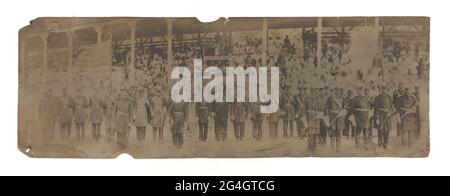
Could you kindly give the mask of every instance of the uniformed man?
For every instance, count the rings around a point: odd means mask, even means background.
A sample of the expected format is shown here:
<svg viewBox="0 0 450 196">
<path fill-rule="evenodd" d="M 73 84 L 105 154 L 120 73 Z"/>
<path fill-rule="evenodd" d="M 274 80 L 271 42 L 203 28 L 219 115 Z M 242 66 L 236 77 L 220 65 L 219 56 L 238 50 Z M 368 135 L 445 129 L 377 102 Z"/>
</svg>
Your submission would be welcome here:
<svg viewBox="0 0 450 196">
<path fill-rule="evenodd" d="M 357 90 L 357 95 L 352 101 L 351 106 L 352 110 L 352 114 L 354 115 L 356 125 L 355 136 L 355 144 L 357 148 L 361 147 L 360 144 L 360 138 L 362 132 L 364 139 L 364 143 L 367 149 L 368 140 L 369 118 L 370 108 L 370 104 L 369 100 L 366 95 L 365 97 L 364 89 L 361 85 Z"/>
<path fill-rule="evenodd" d="M 409 147 L 411 147 L 413 141 L 412 140 L 414 136 L 414 134 L 417 128 L 416 120 L 417 120 L 416 111 L 418 103 L 417 98 L 411 93 L 410 88 L 405 88 L 404 95 L 400 100 L 399 103 L 399 108 L 401 123 L 401 137 L 402 145 L 406 145 Z"/>
<path fill-rule="evenodd" d="M 135 101 L 134 109 L 135 107 L 134 114 L 137 137 L 137 141 L 142 144 L 145 140 L 146 134 L 146 129 L 148 121 L 148 116 L 150 116 L 149 109 L 150 106 L 149 103 L 147 94 L 144 89 L 139 89 L 138 92 L 138 96 L 136 100 Z"/>
<path fill-rule="evenodd" d="M 89 100 L 90 115 L 90 119 L 92 124 L 92 130 L 91 128 L 92 134 L 92 139 L 96 142 L 100 140 L 100 129 L 103 118 L 103 112 L 104 104 L 105 104 L 101 97 L 100 92 L 98 87 L 94 87 L 94 95 Z"/>
<path fill-rule="evenodd" d="M 183 103 L 177 103 L 173 102 L 170 107 L 170 113 L 172 120 L 171 132 L 174 145 L 178 148 L 181 148 L 184 142 L 184 135 L 183 137 L 185 119 L 187 119 L 187 115 L 188 113 L 187 108 L 187 104 Z"/>
<path fill-rule="evenodd" d="M 278 137 L 278 131 L 280 115 L 279 111 L 276 112 L 268 114 L 267 119 L 267 120 L 269 127 L 269 136 L 272 140 L 276 140 Z"/>
<path fill-rule="evenodd" d="M 216 141 L 225 141 L 227 137 L 228 117 L 228 116 L 230 112 L 229 104 L 228 103 L 220 102 L 216 102 L 215 104 L 214 102 L 213 112 L 215 127 L 214 125 L 215 131 L 215 137 Z"/>
<path fill-rule="evenodd" d="M 112 87 L 107 87 L 107 89 L 104 96 L 103 95 L 103 100 L 104 104 L 102 105 L 103 109 L 105 123 L 104 123 L 106 131 L 106 136 L 109 143 L 113 138 L 114 118 L 115 103 L 114 102 L 114 95 Z"/>
<path fill-rule="evenodd" d="M 58 102 L 58 111 L 59 121 L 61 128 L 61 139 L 66 143 L 70 141 L 72 123 L 75 104 L 73 99 L 68 93 L 68 92 L 67 88 L 63 88 L 61 97 L 59 97 Z"/>
<path fill-rule="evenodd" d="M 251 105 L 251 119 L 253 127 L 252 131 L 253 135 L 253 138 L 257 140 L 257 141 L 261 141 L 262 137 L 262 129 L 263 119 L 263 115 L 260 111 L 260 107 L 259 103 L 255 103 Z"/>
<path fill-rule="evenodd" d="M 328 95 L 328 86 L 324 87 L 326 88 L 320 88 L 319 92 L 318 97 L 317 97 L 320 103 L 319 106 L 321 106 L 317 109 L 323 113 L 325 110 L 325 106 L 327 101 Z M 327 136 L 329 131 L 329 127 L 325 124 L 325 119 L 322 119 L 320 122 L 320 141 L 321 145 L 325 145 L 327 142 Z"/>
<path fill-rule="evenodd" d="M 86 121 L 88 117 L 88 115 L 87 110 L 89 106 L 89 102 L 87 98 L 83 95 L 82 90 L 81 88 L 77 88 L 77 94 L 74 99 L 75 114 L 74 119 L 76 127 L 76 133 L 77 139 L 80 143 L 80 141 L 84 141 L 85 137 L 85 131 Z"/>
<path fill-rule="evenodd" d="M 375 124 L 378 130 L 378 138 L 379 146 L 381 146 L 386 149 L 388 147 L 389 139 L 390 128 L 391 126 L 390 119 L 393 114 L 395 110 L 393 106 L 392 99 L 387 93 L 388 89 L 385 85 L 381 85 L 383 86 L 380 86 L 380 95 L 379 95 L 375 98 L 374 105 L 374 114 Z"/>
<path fill-rule="evenodd" d="M 158 140 L 162 140 L 164 136 L 163 131 L 166 118 L 167 114 L 167 110 L 164 105 L 164 101 L 160 92 L 158 92 L 157 95 L 152 98 L 151 106 L 151 115 L 152 115 L 151 119 L 151 123 L 153 127 L 153 140 L 156 141 L 158 137 Z"/>
<path fill-rule="evenodd" d="M 237 102 L 232 105 L 231 121 L 233 122 L 234 126 L 235 137 L 237 141 L 242 141 L 245 135 L 245 122 L 247 118 L 247 112 L 246 108 L 243 103 L 239 102 Z"/>
<path fill-rule="evenodd" d="M 351 103 L 354 96 L 352 89 L 347 91 L 347 95 L 343 100 L 343 108 L 346 109 L 347 113 L 344 120 L 345 127 L 343 133 L 343 135 L 348 137 L 349 138 L 353 138 L 355 134 L 355 129 L 354 124 L 351 123 L 350 119 L 349 119 L 352 114 L 351 111 Z"/>
<path fill-rule="evenodd" d="M 290 96 L 292 95 L 286 93 L 282 98 L 281 107 L 283 110 L 283 138 L 285 139 L 292 138 L 293 136 L 293 127 L 295 114 L 295 110 L 293 100 Z M 289 130 L 289 136 L 288 133 L 288 128 Z"/>
<path fill-rule="evenodd" d="M 333 149 L 337 152 L 339 152 L 341 144 L 341 135 L 344 128 L 344 118 L 346 115 L 346 111 L 343 107 L 343 101 L 342 97 L 339 96 L 339 91 L 336 87 L 334 90 L 333 88 L 331 95 L 328 99 L 326 103 L 325 110 L 325 116 L 329 116 L 330 126 L 330 132 L 331 148 Z"/>
<path fill-rule="evenodd" d="M 132 110 L 132 102 L 127 95 L 125 89 L 121 89 L 119 93 L 119 97 L 118 98 L 115 102 L 116 103 L 115 114 L 116 118 L 115 119 L 116 121 L 115 130 L 118 144 L 120 149 L 125 149 L 128 143 L 129 126 L 129 122 L 131 118 Z"/>
<path fill-rule="evenodd" d="M 318 143 L 320 139 L 320 126 L 321 120 L 323 117 L 323 112 L 321 104 L 322 104 L 318 98 L 319 95 L 316 88 L 312 88 L 311 91 L 310 96 L 307 97 L 305 104 L 306 112 L 306 116 L 308 127 L 308 150 L 312 152 L 315 152 Z"/>
<path fill-rule="evenodd" d="M 304 89 L 303 87 L 299 88 L 299 93 L 296 97 L 294 101 L 295 109 L 295 117 L 297 132 L 297 136 L 299 139 L 303 139 L 306 135 L 304 132 L 305 126 L 304 120 L 306 117 L 305 101 L 307 96 L 305 87 Z"/>
<path fill-rule="evenodd" d="M 375 122 L 375 119 L 372 111 L 373 111 L 374 102 L 376 95 L 376 94 L 375 90 L 372 90 L 368 88 L 364 88 L 364 95 L 368 98 L 370 106 L 369 107 L 370 110 L 369 115 L 369 127 L 367 137 L 368 141 L 367 141 L 370 146 L 373 142 L 372 140 L 373 136 L 373 130 Z"/>
<path fill-rule="evenodd" d="M 404 92 L 404 86 L 402 82 L 401 81 L 398 85 L 398 89 L 394 90 L 393 95 L 393 104 L 397 112 L 398 111 L 400 110 L 399 106 L 401 97 L 403 96 Z M 401 127 L 402 129 L 401 124 L 397 124 L 397 139 L 401 139 L 401 134 L 402 132 Z"/>
<path fill-rule="evenodd" d="M 205 102 L 198 102 L 200 103 L 196 103 L 196 110 L 195 114 L 197 118 L 199 133 L 199 140 L 201 141 L 205 141 L 207 140 L 208 132 L 210 107 L 209 108 L 209 103 Z"/>
</svg>

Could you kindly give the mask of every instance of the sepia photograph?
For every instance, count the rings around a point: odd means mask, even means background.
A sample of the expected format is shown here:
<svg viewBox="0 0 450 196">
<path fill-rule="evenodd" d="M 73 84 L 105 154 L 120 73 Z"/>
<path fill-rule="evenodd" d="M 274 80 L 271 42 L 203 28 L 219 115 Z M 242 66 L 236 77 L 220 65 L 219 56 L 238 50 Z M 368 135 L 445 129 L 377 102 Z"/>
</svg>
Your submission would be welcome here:
<svg viewBox="0 0 450 196">
<path fill-rule="evenodd" d="M 235 194 L 270 193 L 278 195 L 300 193 L 315 184 L 321 190 L 343 190 L 351 184 L 355 187 L 371 187 L 367 181 L 319 182 L 312 180 L 301 182 L 301 176 L 450 176 L 449 130 L 450 71 L 448 50 L 449 46 L 448 3 L 444 1 L 340 0 L 265 0 L 253 1 L 231 0 L 94 0 L 38 0 L 15 0 L 0 6 L 1 41 L 0 102 L 0 176 L 150 176 L 145 180 L 131 183 L 129 187 L 144 187 L 152 194 L 158 192 L 169 194 Z M 26 185 L 28 190 L 41 190 L 43 186 L 26 181 L 13 184 Z M 404 187 L 427 187 L 421 180 Z M 57 182 L 47 182 L 47 186 L 58 187 Z M 104 181 L 106 187 L 117 184 Z M 113 186 L 116 190 L 132 190 Z M 120 187 L 128 187 L 125 183 L 120 182 Z M 385 189 L 371 188 L 377 192 Z"/>
<path fill-rule="evenodd" d="M 87 18 L 79 17 L 57 18 L 37 18 L 20 30 L 19 103 L 19 120 L 18 125 L 19 149 L 30 157 L 111 158 L 126 152 L 136 158 L 243 157 L 427 157 L 429 152 L 429 39 L 430 19 L 426 17 L 381 17 L 253 17 L 221 18 L 213 22 L 204 23 L 195 18 Z"/>
</svg>

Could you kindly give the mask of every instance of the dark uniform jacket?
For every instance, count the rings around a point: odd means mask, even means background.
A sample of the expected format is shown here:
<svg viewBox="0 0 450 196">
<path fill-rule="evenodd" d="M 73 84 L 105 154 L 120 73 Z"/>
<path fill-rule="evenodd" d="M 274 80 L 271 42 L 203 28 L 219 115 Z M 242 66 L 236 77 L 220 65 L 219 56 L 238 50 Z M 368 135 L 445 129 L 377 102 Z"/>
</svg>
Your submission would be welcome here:
<svg viewBox="0 0 450 196">
<path fill-rule="evenodd" d="M 356 96 L 356 97 L 352 99 L 351 108 L 353 116 L 354 115 L 356 123 L 356 127 L 359 128 L 369 128 L 369 120 L 370 108 L 371 104 L 367 96 Z"/>
<path fill-rule="evenodd" d="M 380 94 L 375 98 L 374 105 L 374 115 L 375 117 L 378 121 L 378 127 L 385 126 L 389 126 L 390 123 L 388 117 L 392 114 L 393 110 L 393 102 L 391 97 L 387 95 Z"/>
<path fill-rule="evenodd" d="M 306 112 L 306 116 L 310 133 L 313 134 L 319 134 L 320 132 L 320 122 L 321 122 L 320 118 L 317 118 L 319 114 L 319 113 L 323 112 L 323 105 L 317 97 L 313 96 L 309 96 L 306 100 L 305 104 Z"/>
<path fill-rule="evenodd" d="M 214 103 L 213 107 L 213 111 L 215 114 L 215 121 L 218 122 L 224 123 L 228 122 L 228 116 L 230 108 L 229 109 L 229 104 L 225 103 Z"/>
<path fill-rule="evenodd" d="M 86 121 L 88 116 L 87 109 L 89 105 L 89 101 L 88 100 L 85 96 L 81 95 L 77 95 L 74 100 L 75 106 L 75 114 L 74 118 L 75 122 L 80 123 L 82 123 Z"/>
<path fill-rule="evenodd" d="M 342 130 L 344 129 L 344 116 L 345 118 L 343 111 L 343 99 L 338 97 L 332 96 L 328 98 L 325 108 L 325 115 L 329 115 L 330 125 L 333 129 Z"/>
<path fill-rule="evenodd" d="M 187 107 L 185 103 L 172 103 L 171 106 L 170 113 L 175 123 L 183 122 L 187 117 L 188 112 L 187 111 Z"/>
<path fill-rule="evenodd" d="M 196 103 L 196 114 L 198 118 L 198 122 L 201 123 L 208 123 L 209 113 L 209 108 L 210 110 L 209 103 L 203 102 L 199 102 L 201 103 Z"/>
<path fill-rule="evenodd" d="M 59 120 L 61 124 L 67 123 L 71 123 L 72 121 L 74 110 L 75 104 L 71 96 L 65 95 L 67 96 L 61 96 L 58 100 L 58 110 Z"/>
<path fill-rule="evenodd" d="M 398 89 L 394 91 L 393 94 L 393 104 L 394 106 L 397 110 L 398 112 L 399 108 L 400 98 L 402 97 L 403 93 L 404 93 L 402 89 Z"/>
<path fill-rule="evenodd" d="M 244 123 L 246 118 L 247 114 L 246 108 L 243 103 L 236 103 L 232 105 L 232 118 L 231 120 L 235 123 Z"/>
</svg>

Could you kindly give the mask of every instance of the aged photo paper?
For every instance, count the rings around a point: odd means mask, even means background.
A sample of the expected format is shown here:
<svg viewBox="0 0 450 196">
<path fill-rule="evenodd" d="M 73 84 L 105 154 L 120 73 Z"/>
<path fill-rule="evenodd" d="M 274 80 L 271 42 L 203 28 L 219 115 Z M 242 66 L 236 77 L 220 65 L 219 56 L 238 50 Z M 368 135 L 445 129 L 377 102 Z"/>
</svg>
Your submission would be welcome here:
<svg viewBox="0 0 450 196">
<path fill-rule="evenodd" d="M 125 152 L 135 158 L 203 158 L 308 157 L 427 157 L 430 151 L 429 128 L 429 63 L 430 17 L 381 17 L 287 17 L 221 18 L 213 22 L 204 23 L 195 18 L 144 18 L 108 17 L 100 18 L 62 17 L 37 18 L 19 31 L 19 94 L 18 117 L 18 149 L 30 157 L 63 158 L 114 158 Z"/>
</svg>

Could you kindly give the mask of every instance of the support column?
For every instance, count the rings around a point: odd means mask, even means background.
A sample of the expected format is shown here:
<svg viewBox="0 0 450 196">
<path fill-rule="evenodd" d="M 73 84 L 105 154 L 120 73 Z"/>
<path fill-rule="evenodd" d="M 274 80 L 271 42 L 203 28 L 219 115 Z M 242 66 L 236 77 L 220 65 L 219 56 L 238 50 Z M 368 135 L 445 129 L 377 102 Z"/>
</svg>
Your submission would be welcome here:
<svg viewBox="0 0 450 196">
<path fill-rule="evenodd" d="M 321 53 L 322 46 L 321 48 L 322 42 L 322 17 L 318 17 L 317 26 L 317 46 L 316 53 L 317 67 L 321 66 L 320 65 Z"/>
<path fill-rule="evenodd" d="M 165 78 L 167 83 L 170 85 L 172 85 L 171 80 L 169 80 L 171 74 L 171 70 L 173 66 L 173 62 L 172 47 L 172 38 L 173 38 L 172 34 L 173 34 L 172 30 L 173 22 L 175 19 L 166 19 L 167 27 L 167 36 L 166 41 L 167 39 L 167 64 L 165 69 L 168 70 L 167 73 L 166 78 Z"/>
<path fill-rule="evenodd" d="M 40 37 L 43 41 L 43 67 L 44 69 L 43 78 L 44 76 L 43 81 L 45 86 L 47 85 L 48 75 L 48 42 L 47 38 L 48 38 L 49 33 L 45 32 L 40 34 Z"/>
<path fill-rule="evenodd" d="M 375 17 L 374 20 L 374 27 L 376 31 L 378 43 L 377 42 L 378 49 L 380 46 L 380 42 L 381 44 L 379 34 L 379 17 Z"/>
<path fill-rule="evenodd" d="M 263 46 L 262 50 L 263 50 L 262 62 L 262 66 L 265 67 L 266 67 L 267 63 L 268 43 L 267 44 L 268 34 L 268 20 L 267 18 L 263 18 L 263 39 L 262 37 L 263 42 Z M 268 65 L 271 66 L 273 65 Z"/>
<path fill-rule="evenodd" d="M 68 38 L 68 84 L 69 82 L 68 86 L 72 87 L 73 73 L 73 34 L 71 30 L 70 30 L 66 32 L 65 32 Z"/>
<path fill-rule="evenodd" d="M 167 52 L 167 62 L 169 67 L 172 67 L 173 65 L 172 58 L 172 40 L 173 36 L 172 27 L 174 19 L 168 19 L 166 20 L 167 24 L 167 45 L 168 43 Z"/>
<path fill-rule="evenodd" d="M 131 48 L 130 55 L 130 71 L 132 79 L 136 78 L 135 77 L 135 61 L 136 43 L 136 22 L 132 22 L 130 25 L 131 32 L 130 48 Z"/>
</svg>

